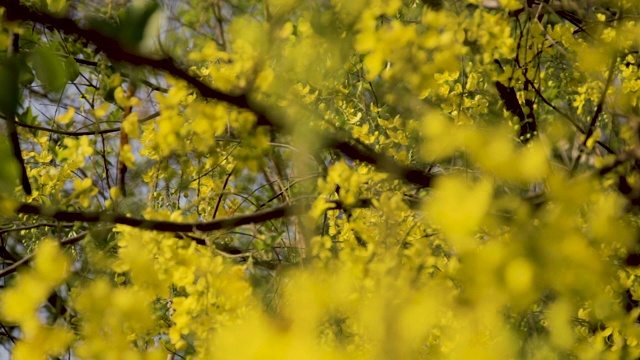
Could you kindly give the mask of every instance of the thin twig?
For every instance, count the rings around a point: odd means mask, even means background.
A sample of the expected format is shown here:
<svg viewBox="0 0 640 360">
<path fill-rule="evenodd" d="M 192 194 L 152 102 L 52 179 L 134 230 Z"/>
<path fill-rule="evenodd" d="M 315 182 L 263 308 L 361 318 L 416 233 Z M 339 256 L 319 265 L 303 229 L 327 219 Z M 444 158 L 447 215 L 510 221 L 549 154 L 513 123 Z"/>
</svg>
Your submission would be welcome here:
<svg viewBox="0 0 640 360">
<path fill-rule="evenodd" d="M 595 111 L 592 117 L 588 128 L 587 129 L 584 140 L 577 156 L 574 162 L 571 170 L 571 174 L 574 174 L 580 161 L 590 137 L 594 134 L 598 118 L 599 118 L 602 112 L 607 93 L 613 79 L 615 71 L 615 66 L 617 62 L 617 56 L 613 56 L 611 63 L 609 67 L 609 71 L 604 87 L 603 91 L 599 100 Z"/>
<path fill-rule="evenodd" d="M 212 218 L 215 219 L 221 203 L 222 199 L 224 195 L 224 191 L 234 171 L 236 166 L 234 165 L 225 178 L 224 182 L 217 200 L 214 210 Z"/>
<path fill-rule="evenodd" d="M 27 124 L 20 122 L 15 121 L 15 124 L 20 127 L 43 131 L 56 134 L 70 136 L 85 136 L 102 135 L 112 133 L 120 132 L 122 129 L 118 127 L 110 129 L 102 129 L 94 131 L 67 131 Z M 160 115 L 160 112 L 156 112 L 152 114 L 138 121 L 140 125 L 156 118 Z"/>
<path fill-rule="evenodd" d="M 22 266 L 29 263 L 33 258 L 35 254 L 30 254 L 17 261 L 10 266 L 0 271 L 0 279 L 15 272 Z M 80 241 L 85 238 L 88 233 L 89 232 L 85 231 L 73 237 L 65 239 L 60 241 L 60 245 L 65 246 L 74 244 Z"/>
<path fill-rule="evenodd" d="M 75 226 L 71 224 L 66 224 L 46 223 L 37 223 L 39 224 L 35 224 L 24 226 L 19 227 L 1 228 L 0 230 L 0 234 L 16 231 L 28 230 L 40 227 L 62 227 L 69 228 L 67 227 L 71 227 Z"/>
</svg>

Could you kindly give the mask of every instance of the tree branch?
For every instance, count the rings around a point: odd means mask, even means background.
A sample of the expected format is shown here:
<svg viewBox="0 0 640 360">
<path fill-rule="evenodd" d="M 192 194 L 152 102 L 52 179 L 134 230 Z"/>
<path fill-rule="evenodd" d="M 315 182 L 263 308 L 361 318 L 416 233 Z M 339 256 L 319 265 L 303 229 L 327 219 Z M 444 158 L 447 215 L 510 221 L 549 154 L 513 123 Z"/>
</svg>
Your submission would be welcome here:
<svg viewBox="0 0 640 360">
<path fill-rule="evenodd" d="M 15 120 L 15 125 L 21 127 L 36 130 L 62 135 L 78 137 L 76 136 L 87 136 L 100 135 L 122 131 L 120 127 L 109 129 L 102 129 L 94 131 L 68 131 L 50 128 L 34 125 L 32 125 L 16 121 Z M 156 118 L 160 115 L 160 112 L 156 112 L 144 118 L 139 120 L 138 124 L 142 124 Z"/>
<path fill-rule="evenodd" d="M 173 60 L 169 57 L 157 59 L 147 57 L 125 50 L 118 41 L 95 30 L 82 28 L 74 21 L 68 18 L 60 18 L 47 14 L 32 10 L 28 7 L 20 4 L 16 1 L 0 0 L 0 6 L 5 7 L 5 17 L 10 21 L 20 20 L 29 21 L 51 26 L 62 32 L 69 34 L 74 34 L 92 43 L 98 51 L 103 53 L 112 60 L 124 62 L 138 66 L 145 66 L 164 71 L 187 82 L 197 90 L 204 97 L 225 102 L 240 108 L 254 112 L 258 117 L 258 125 L 274 125 L 256 105 L 251 103 L 246 94 L 232 95 L 213 89 L 203 82 L 192 76 L 186 71 L 176 66 Z"/>
<path fill-rule="evenodd" d="M 84 212 L 59 210 L 31 204 L 22 204 L 17 208 L 17 213 L 22 214 L 48 217 L 65 222 L 110 223 L 127 225 L 138 228 L 164 232 L 175 232 L 177 237 L 189 239 L 200 245 L 207 245 L 205 240 L 188 234 L 194 232 L 208 232 L 218 230 L 229 229 L 253 223 L 259 223 L 290 216 L 301 215 L 310 204 L 309 202 L 279 206 L 268 210 L 254 212 L 250 214 L 214 220 L 207 222 L 183 223 L 133 218 L 128 216 L 103 212 Z M 359 208 L 369 208 L 374 206 L 370 198 L 359 199 L 354 203 L 347 206 L 340 200 L 326 200 L 334 206 L 326 210 L 345 210 Z M 0 279 L 15 272 L 18 268 L 30 262 L 35 255 L 31 254 L 17 261 L 10 266 L 0 271 Z M 59 241 L 62 246 L 72 245 L 82 240 L 88 235 L 87 230 L 73 237 Z M 416 207 L 420 200 L 405 198 L 409 206 Z M 51 224 L 37 224 L 37 226 L 47 226 Z M 223 252 L 224 257 L 230 255 Z M 26 229 L 30 227 L 26 227 L 18 229 Z M 7 230 L 18 230 L 17 228 Z"/>
<path fill-rule="evenodd" d="M 153 83 L 145 79 L 138 79 L 136 80 L 152 90 L 164 93 L 168 93 L 168 89 Z M 76 57 L 74 57 L 75 62 L 86 66 L 97 67 L 99 63 L 96 61 L 88 60 Z M 126 72 L 120 72 L 121 75 L 126 78 L 131 79 L 131 75 Z"/>
<path fill-rule="evenodd" d="M 19 214 L 40 216 L 51 218 L 63 222 L 108 223 L 125 225 L 137 228 L 165 232 L 183 233 L 208 232 L 230 229 L 244 225 L 260 223 L 276 219 L 304 214 L 310 205 L 311 201 L 301 201 L 296 203 L 278 206 L 266 210 L 262 210 L 251 213 L 204 222 L 176 222 L 135 218 L 126 215 L 107 212 L 89 212 L 61 210 L 49 207 L 25 203 L 21 203 L 15 211 Z M 372 207 L 371 199 L 363 198 L 348 206 L 339 200 L 326 200 L 334 206 L 326 210 L 343 210 L 349 208 L 363 208 Z M 406 198 L 408 206 L 415 207 L 418 200 Z"/>
<path fill-rule="evenodd" d="M 173 76 L 182 79 L 195 88 L 203 97 L 214 100 L 222 101 L 242 109 L 249 110 L 257 116 L 257 125 L 278 128 L 283 128 L 283 123 L 268 115 L 263 106 L 251 101 L 246 94 L 232 95 L 214 89 L 177 66 L 172 58 L 154 59 L 130 52 L 124 49 L 119 42 L 95 30 L 82 28 L 71 19 L 67 18 L 59 18 L 32 10 L 25 6 L 9 0 L 0 0 L 0 6 L 6 7 L 5 16 L 10 21 L 18 20 L 35 22 L 51 26 L 63 32 L 77 35 L 94 44 L 96 49 L 115 61 L 120 61 L 139 66 L 145 66 L 164 71 Z M 408 182 L 424 187 L 429 187 L 434 175 L 420 169 L 403 166 L 387 156 L 376 152 L 363 144 L 354 145 L 348 141 L 330 133 L 319 133 L 319 138 L 323 139 L 326 147 L 334 148 L 352 159 L 368 163 L 376 166 L 382 171 L 394 173 Z"/>
<path fill-rule="evenodd" d="M 583 141 L 582 146 L 574 162 L 571 170 L 571 174 L 575 173 L 590 137 L 594 134 L 596 127 L 598 118 L 599 118 L 603 110 L 605 99 L 610 86 L 613 80 L 615 72 L 615 67 L 618 58 L 616 54 L 612 58 L 608 71 L 607 79 L 604 85 L 604 88 L 588 127 L 586 130 L 585 137 Z"/>
<path fill-rule="evenodd" d="M 1 109 L 6 116 L 6 126 L 8 135 L 12 148 L 13 155 L 19 166 L 21 178 L 21 184 L 24 191 L 27 195 L 32 195 L 32 190 L 28 176 L 27 171 L 21 149 L 17 130 L 14 124 L 14 120 L 16 117 L 16 107 L 19 101 L 18 96 L 10 93 L 11 103 L 8 107 Z M 19 53 L 19 35 L 15 33 L 11 33 L 12 41 L 8 49 L 9 58 L 6 64 L 7 67 L 6 71 L 9 72 L 10 79 L 8 84 L 1 84 L 7 86 L 9 92 L 18 91 L 18 76 L 16 75 L 18 71 L 18 66 L 14 56 Z M 7 94 L 2 94 L 3 97 L 7 97 Z"/>
<path fill-rule="evenodd" d="M 32 204 L 23 203 L 19 205 L 16 211 L 19 214 L 42 216 L 65 222 L 106 223 L 120 224 L 138 228 L 158 231 L 163 232 L 180 232 L 184 233 L 195 232 L 209 232 L 219 230 L 229 229 L 253 223 L 260 223 L 279 218 L 302 214 L 309 203 L 304 203 L 285 205 L 272 208 L 267 210 L 255 212 L 250 214 L 218 219 L 207 222 L 198 222 L 184 223 L 167 221 L 151 220 L 130 217 L 125 215 L 106 212 L 92 212 L 70 211 L 56 209 Z"/>
<path fill-rule="evenodd" d="M 418 168 L 406 166 L 399 164 L 394 160 L 386 155 L 378 153 L 369 148 L 363 144 L 354 145 L 345 140 L 342 140 L 335 136 L 325 139 L 324 147 L 335 149 L 352 159 L 371 164 L 375 166 L 381 171 L 390 173 L 402 178 L 408 182 L 423 187 L 430 187 L 433 180 L 437 175 Z"/>
<path fill-rule="evenodd" d="M 577 121 L 554 105 L 547 99 L 544 96 L 541 92 L 536 86 L 535 83 L 525 76 L 525 80 L 527 84 L 529 84 L 534 91 L 543 102 L 557 113 L 569 121 L 580 133 L 585 134 L 586 132 Z M 599 140 L 595 142 L 600 146 L 606 151 L 610 154 L 616 154 L 614 150 Z"/>
<path fill-rule="evenodd" d="M 35 254 L 30 254 L 17 261 L 10 266 L 0 271 L 0 278 L 2 278 L 13 273 L 17 271 L 19 267 L 29 263 L 33 258 Z M 75 244 L 85 238 L 88 233 L 85 231 L 73 237 L 62 240 L 60 243 L 63 246 Z"/>
<path fill-rule="evenodd" d="M 33 224 L 29 225 L 16 227 L 0 228 L 0 235 L 8 232 L 19 231 L 28 230 L 40 227 L 63 227 L 61 228 L 73 227 L 73 225 L 67 224 L 45 223 L 36 223 L 38 224 Z"/>
</svg>

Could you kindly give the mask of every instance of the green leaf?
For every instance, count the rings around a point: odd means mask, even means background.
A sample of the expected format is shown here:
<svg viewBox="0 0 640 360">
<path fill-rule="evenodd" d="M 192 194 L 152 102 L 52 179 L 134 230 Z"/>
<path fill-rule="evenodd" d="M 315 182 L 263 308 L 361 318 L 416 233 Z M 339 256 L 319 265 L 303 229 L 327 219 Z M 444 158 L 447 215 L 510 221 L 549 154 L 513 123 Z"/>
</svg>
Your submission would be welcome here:
<svg viewBox="0 0 640 360">
<path fill-rule="evenodd" d="M 27 86 L 32 84 L 35 79 L 34 73 L 31 68 L 27 63 L 25 58 L 21 53 L 18 59 L 18 65 L 19 77 L 18 75 L 20 85 Z"/>
<path fill-rule="evenodd" d="M 8 193 L 10 194 L 14 192 L 15 188 L 18 184 L 18 180 L 20 176 L 19 166 L 13 155 L 10 144 L 7 137 L 3 135 L 4 136 L 0 136 L 0 158 L 3 159 L 0 163 L 0 193 Z"/>
<path fill-rule="evenodd" d="M 107 87 L 104 91 L 103 95 L 103 99 L 107 102 L 115 104 L 115 96 L 114 96 L 116 88 L 118 87 Z"/>
<path fill-rule="evenodd" d="M 17 116 L 19 122 L 30 125 L 35 125 L 37 121 L 37 115 L 33 115 L 31 109 L 31 107 L 27 107 L 26 110 L 19 114 Z"/>
<path fill-rule="evenodd" d="M 71 56 L 70 56 L 65 59 L 64 64 L 68 81 L 72 82 L 76 80 L 80 74 L 79 67 L 77 63 L 73 57 Z"/>
<path fill-rule="evenodd" d="M 144 3 L 136 3 L 126 8 L 121 9 L 118 14 L 118 24 L 102 18 L 96 17 L 90 17 L 88 20 L 90 27 L 116 40 L 125 48 L 130 51 L 137 51 L 141 43 L 144 39 L 147 26 L 150 20 L 159 8 L 158 1 L 149 1 Z"/>
<path fill-rule="evenodd" d="M 17 120 L 18 122 L 30 125 L 36 125 L 38 116 L 32 114 L 31 107 L 29 106 L 21 113 L 17 114 Z M 28 131 L 35 136 L 37 134 L 38 130 L 29 128 Z"/>
<path fill-rule="evenodd" d="M 159 4 L 155 1 L 150 1 L 143 4 L 137 3 L 124 11 L 120 17 L 120 27 L 118 37 L 121 43 L 125 46 L 134 49 L 138 47 L 144 38 L 146 28 L 149 21 L 152 16 L 159 8 Z"/>
<path fill-rule="evenodd" d="M 111 38 L 118 39 L 118 29 L 116 25 L 112 22 L 111 22 L 106 19 L 95 16 L 89 16 L 87 22 L 88 20 L 89 27 Z"/>
<path fill-rule="evenodd" d="M 18 85 L 18 72 L 17 70 L 18 66 L 15 58 L 6 58 L 0 60 L 0 112 L 4 115 L 13 117 L 18 103 L 19 96 Z"/>
<path fill-rule="evenodd" d="M 47 0 L 47 3 L 49 11 L 54 14 L 63 14 L 67 7 L 67 1 L 65 0 Z"/>
<path fill-rule="evenodd" d="M 32 54 L 31 58 L 34 70 L 39 81 L 41 81 L 45 87 L 51 91 L 56 92 L 63 90 L 67 82 L 67 74 L 63 63 L 58 56 L 49 50 L 44 48 L 37 48 Z"/>
</svg>

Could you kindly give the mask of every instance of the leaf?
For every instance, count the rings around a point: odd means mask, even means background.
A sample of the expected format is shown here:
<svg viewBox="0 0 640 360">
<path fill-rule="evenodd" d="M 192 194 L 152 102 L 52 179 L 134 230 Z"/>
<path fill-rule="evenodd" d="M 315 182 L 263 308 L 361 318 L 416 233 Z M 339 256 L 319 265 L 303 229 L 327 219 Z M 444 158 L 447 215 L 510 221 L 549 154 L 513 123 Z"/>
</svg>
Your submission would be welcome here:
<svg viewBox="0 0 640 360">
<path fill-rule="evenodd" d="M 13 193 L 20 177 L 20 172 L 18 164 L 14 157 L 7 137 L 3 135 L 0 138 L 0 158 L 3 159 L 0 163 L 0 194 L 8 193 L 9 194 Z"/>
<path fill-rule="evenodd" d="M 144 39 L 146 27 L 153 14 L 158 10 L 159 6 L 158 1 L 149 1 L 144 3 L 136 3 L 125 10 L 120 19 L 120 24 L 117 35 L 121 44 L 130 49 L 136 49 Z"/>
<path fill-rule="evenodd" d="M 33 125 L 35 124 L 37 120 L 37 116 L 32 115 L 31 107 L 27 107 L 23 112 L 17 115 L 18 121 L 25 124 Z"/>
<path fill-rule="evenodd" d="M 72 82 L 75 81 L 80 74 L 79 67 L 77 63 L 73 57 L 71 56 L 70 56 L 65 59 L 64 64 L 68 81 Z"/>
<path fill-rule="evenodd" d="M 67 82 L 67 74 L 63 63 L 58 56 L 49 50 L 44 48 L 37 48 L 32 54 L 31 58 L 34 70 L 39 81 L 41 81 L 50 91 L 57 92 L 63 90 Z"/>
<path fill-rule="evenodd" d="M 18 121 L 25 124 L 31 125 L 35 125 L 37 122 L 37 115 L 33 115 L 31 109 L 31 107 L 27 107 L 22 113 L 17 114 L 17 121 Z M 38 130 L 29 128 L 29 132 L 35 136 L 37 134 Z"/>
<path fill-rule="evenodd" d="M 67 1 L 65 0 L 47 0 L 47 2 L 48 8 L 51 13 L 58 14 L 63 14 L 67 7 Z"/>
<path fill-rule="evenodd" d="M 0 112 L 6 116 L 12 116 L 15 112 L 18 102 L 18 83 L 17 70 L 16 72 L 17 65 L 14 58 L 9 59 L 4 59 L 0 60 L 0 84 L 3 84 L 0 87 Z"/>
<path fill-rule="evenodd" d="M 87 20 L 89 27 L 105 35 L 118 40 L 118 27 L 112 22 L 100 17 L 94 16 L 89 16 Z"/>
<path fill-rule="evenodd" d="M 31 68 L 27 63 L 25 58 L 21 53 L 18 59 L 18 65 L 19 77 L 18 75 L 20 85 L 27 86 L 32 84 L 35 79 L 35 77 Z"/>
</svg>

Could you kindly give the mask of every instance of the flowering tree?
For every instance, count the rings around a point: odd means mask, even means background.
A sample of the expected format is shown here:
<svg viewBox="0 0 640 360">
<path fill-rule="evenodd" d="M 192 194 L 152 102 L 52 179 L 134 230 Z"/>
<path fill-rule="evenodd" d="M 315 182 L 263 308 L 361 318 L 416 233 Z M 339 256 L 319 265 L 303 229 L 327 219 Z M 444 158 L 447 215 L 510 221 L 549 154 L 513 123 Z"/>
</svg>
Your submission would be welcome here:
<svg viewBox="0 0 640 360">
<path fill-rule="evenodd" d="M 405 0 L 299 1 L 292 0 L 79 1 L 0 1 L 0 116 L 5 134 L 0 138 L 1 344 L 16 359 L 63 357 L 87 359 L 272 358 L 340 359 L 369 358 L 636 358 L 640 355 L 638 209 L 640 205 L 639 6 L 636 1 Z"/>
</svg>

